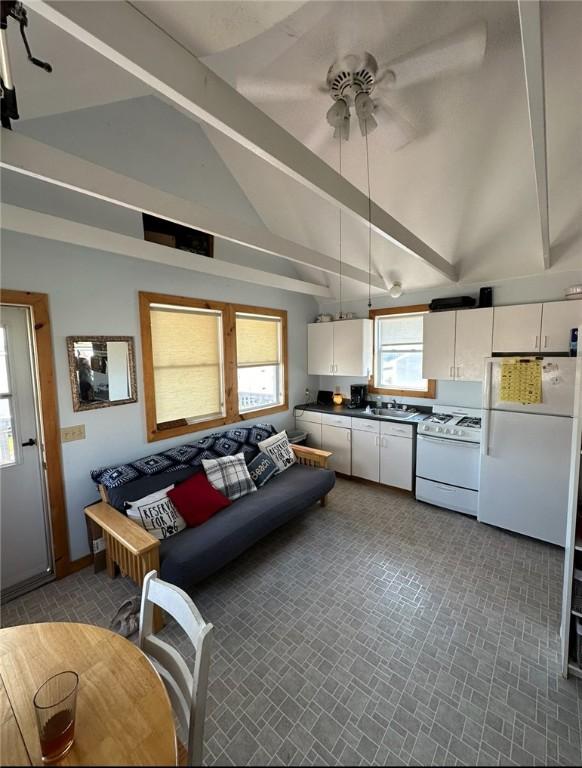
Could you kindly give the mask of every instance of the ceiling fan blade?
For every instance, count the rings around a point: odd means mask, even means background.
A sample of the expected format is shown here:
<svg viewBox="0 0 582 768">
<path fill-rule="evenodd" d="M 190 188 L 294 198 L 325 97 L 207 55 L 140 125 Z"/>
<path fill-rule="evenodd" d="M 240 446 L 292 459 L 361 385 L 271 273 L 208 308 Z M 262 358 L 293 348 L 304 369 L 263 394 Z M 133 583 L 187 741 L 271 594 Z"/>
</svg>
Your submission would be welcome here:
<svg viewBox="0 0 582 768">
<path fill-rule="evenodd" d="M 377 82 L 390 89 L 400 88 L 426 81 L 447 73 L 467 70 L 480 66 L 485 55 L 487 36 L 487 23 L 482 20 L 419 48 L 380 67 Z"/>
<path fill-rule="evenodd" d="M 239 92 L 251 101 L 263 102 L 278 101 L 294 101 L 303 100 L 321 92 L 313 84 L 308 82 L 290 81 L 274 79 L 264 79 L 260 77 L 247 77 L 243 76 L 236 79 L 236 87 Z"/>
<path fill-rule="evenodd" d="M 418 132 L 414 125 L 392 107 L 382 103 L 377 103 L 376 108 L 376 114 L 382 128 L 381 133 L 388 148 L 392 151 L 396 151 L 414 140 L 417 136 Z"/>
</svg>

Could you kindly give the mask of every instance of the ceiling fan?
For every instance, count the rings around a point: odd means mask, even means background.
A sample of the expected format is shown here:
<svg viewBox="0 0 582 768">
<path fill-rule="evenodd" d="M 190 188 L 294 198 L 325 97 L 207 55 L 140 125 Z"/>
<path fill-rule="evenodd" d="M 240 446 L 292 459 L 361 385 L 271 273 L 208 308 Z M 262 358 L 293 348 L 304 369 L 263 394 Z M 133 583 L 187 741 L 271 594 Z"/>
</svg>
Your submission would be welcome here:
<svg viewBox="0 0 582 768">
<path fill-rule="evenodd" d="M 485 54 L 487 37 L 486 21 L 479 21 L 436 40 L 394 60 L 379 64 L 375 56 L 366 51 L 339 55 L 330 67 L 324 83 L 314 85 L 307 83 L 251 78 L 237 78 L 237 87 L 245 96 L 258 102 L 284 102 L 304 100 L 315 93 L 327 94 L 334 101 L 325 114 L 326 120 L 320 120 L 305 143 L 317 152 L 330 137 L 349 139 L 352 108 L 357 118 L 362 135 L 366 136 L 376 129 L 380 120 L 387 134 L 391 149 L 398 149 L 416 136 L 415 127 L 389 104 L 390 91 L 405 88 L 447 75 L 475 69 L 481 65 Z"/>
</svg>

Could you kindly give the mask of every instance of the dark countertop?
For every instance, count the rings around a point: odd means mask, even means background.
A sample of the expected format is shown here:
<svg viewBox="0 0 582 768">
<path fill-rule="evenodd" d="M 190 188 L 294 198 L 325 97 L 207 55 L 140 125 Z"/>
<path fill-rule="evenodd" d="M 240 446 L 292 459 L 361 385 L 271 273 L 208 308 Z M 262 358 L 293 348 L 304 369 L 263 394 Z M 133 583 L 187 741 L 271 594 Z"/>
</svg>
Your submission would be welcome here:
<svg viewBox="0 0 582 768">
<path fill-rule="evenodd" d="M 379 416 L 365 413 L 365 408 L 349 408 L 344 405 L 339 406 L 333 405 L 305 404 L 299 404 L 294 407 L 295 410 L 307 411 L 331 414 L 378 421 L 388 421 L 409 424 L 417 424 L 425 419 L 432 412 L 429 410 L 422 412 L 418 411 L 413 417 L 405 419 L 396 417 L 392 418 L 385 416 Z M 411 406 L 411 408 L 418 410 L 416 406 Z"/>
</svg>

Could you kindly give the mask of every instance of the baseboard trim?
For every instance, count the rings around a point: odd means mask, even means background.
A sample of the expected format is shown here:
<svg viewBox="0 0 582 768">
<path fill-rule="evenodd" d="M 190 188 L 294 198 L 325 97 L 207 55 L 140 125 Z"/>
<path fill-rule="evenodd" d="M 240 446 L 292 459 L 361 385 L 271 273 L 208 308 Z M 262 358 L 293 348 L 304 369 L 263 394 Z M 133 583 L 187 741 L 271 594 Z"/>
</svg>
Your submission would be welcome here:
<svg viewBox="0 0 582 768">
<path fill-rule="evenodd" d="M 85 568 L 92 564 L 93 558 L 91 554 L 85 556 L 76 560 L 70 562 L 69 569 L 69 574 L 75 573 Z"/>
</svg>

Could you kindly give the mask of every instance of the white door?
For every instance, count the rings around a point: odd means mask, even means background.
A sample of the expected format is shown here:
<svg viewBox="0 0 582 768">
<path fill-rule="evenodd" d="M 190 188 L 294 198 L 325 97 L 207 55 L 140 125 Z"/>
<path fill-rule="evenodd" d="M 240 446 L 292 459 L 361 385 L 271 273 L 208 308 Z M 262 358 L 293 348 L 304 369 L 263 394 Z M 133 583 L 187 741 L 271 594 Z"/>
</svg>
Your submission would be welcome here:
<svg viewBox="0 0 582 768">
<path fill-rule="evenodd" d="M 543 353 L 569 352 L 569 346 L 571 330 L 582 325 L 582 300 L 567 300 L 543 304 L 542 315 L 541 348 Z"/>
<path fill-rule="evenodd" d="M 437 312 L 425 314 L 423 318 L 423 367 L 422 374 L 424 379 L 454 379 L 455 321 L 456 312 L 452 312 Z"/>
<path fill-rule="evenodd" d="M 569 479 L 569 460 L 573 422 L 572 418 L 510 412 L 492 411 L 490 415 L 488 435 L 483 436 L 478 520 L 561 546 L 565 545 Z"/>
<path fill-rule="evenodd" d="M 482 381 L 484 377 L 484 359 L 491 356 L 492 348 L 493 318 L 493 308 L 480 308 L 456 312 L 455 371 L 456 380 Z"/>
<path fill-rule="evenodd" d="M 351 472 L 354 476 L 377 482 L 379 481 L 380 441 L 380 436 L 378 431 L 368 431 L 352 430 L 352 463 Z"/>
<path fill-rule="evenodd" d="M 28 308 L 3 306 L 1 311 L 0 330 L 0 506 L 1 574 L 2 599 L 10 598 L 54 578 L 52 543 L 47 508 L 41 454 L 41 437 L 38 425 L 38 414 L 31 337 L 30 315 Z"/>
<path fill-rule="evenodd" d="M 307 434 L 306 446 L 314 448 L 321 449 L 321 424 L 317 424 L 312 422 L 296 418 L 296 429 L 303 431 Z"/>
<path fill-rule="evenodd" d="M 333 323 L 330 322 L 326 323 L 316 323 L 308 325 L 308 375 L 331 375 L 333 371 Z"/>
<path fill-rule="evenodd" d="M 538 414 L 573 416 L 576 379 L 576 359 L 568 357 L 544 357 L 541 363 L 541 403 L 530 405 L 502 400 L 502 380 L 503 362 L 497 358 L 490 358 L 487 362 L 488 380 L 484 389 L 485 400 L 484 407 L 502 411 L 511 411 Z"/>
<path fill-rule="evenodd" d="M 370 376 L 372 361 L 371 335 L 372 331 L 372 321 L 368 319 L 356 319 L 333 323 L 334 337 L 333 343 L 334 353 L 334 371 L 335 375 L 352 376 Z"/>
<path fill-rule="evenodd" d="M 322 449 L 334 452 L 328 461 L 328 468 L 347 475 L 351 475 L 351 432 L 350 428 L 331 426 L 323 424 L 322 427 Z"/>
<path fill-rule="evenodd" d="M 496 307 L 494 308 L 493 353 L 523 353 L 539 351 L 540 347 L 542 304 L 531 304 Z"/>
</svg>

